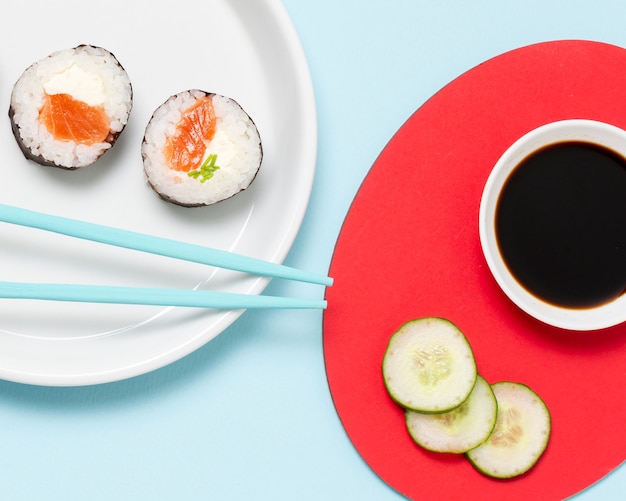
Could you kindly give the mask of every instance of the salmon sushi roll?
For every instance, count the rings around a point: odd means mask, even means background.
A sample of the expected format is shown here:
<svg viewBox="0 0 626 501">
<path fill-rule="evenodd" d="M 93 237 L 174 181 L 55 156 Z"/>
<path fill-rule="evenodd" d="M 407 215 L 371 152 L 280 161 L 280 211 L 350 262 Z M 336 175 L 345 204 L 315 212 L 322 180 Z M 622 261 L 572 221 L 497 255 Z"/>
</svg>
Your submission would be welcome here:
<svg viewBox="0 0 626 501">
<path fill-rule="evenodd" d="M 247 188 L 255 178 L 261 165 L 263 154 L 259 132 L 253 121 L 237 102 L 230 98 L 213 93 L 192 89 L 173 95 L 155 110 L 146 128 L 142 148 L 143 166 L 148 183 L 163 200 L 187 207 L 207 206 L 229 198 Z"/>
<path fill-rule="evenodd" d="M 90 45 L 80 45 L 73 48 L 58 51 L 36 62 L 26 69 L 16 83 L 12 91 L 9 112 L 13 134 L 25 157 L 42 165 L 71 169 L 75 169 L 92 164 L 113 146 L 126 125 L 131 111 L 133 94 L 130 80 L 126 72 L 114 55 L 103 48 Z"/>
</svg>

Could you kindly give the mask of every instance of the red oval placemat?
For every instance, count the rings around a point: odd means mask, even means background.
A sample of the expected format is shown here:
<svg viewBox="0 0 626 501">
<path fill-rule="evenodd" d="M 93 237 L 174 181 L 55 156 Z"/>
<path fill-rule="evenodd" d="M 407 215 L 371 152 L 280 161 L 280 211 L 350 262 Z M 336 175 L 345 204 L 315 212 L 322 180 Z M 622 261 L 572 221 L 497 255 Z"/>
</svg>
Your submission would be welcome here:
<svg viewBox="0 0 626 501">
<path fill-rule="evenodd" d="M 481 191 L 492 166 L 510 143 L 531 129 L 551 121 L 570 118 L 593 118 L 626 128 L 626 50 L 608 44 L 576 40 L 540 43 L 508 52 L 475 67 L 442 89 L 411 116 L 381 153 L 363 183 L 344 222 L 329 270 L 336 283 L 327 290 L 328 307 L 324 315 L 324 353 L 329 386 L 339 416 L 351 441 L 367 463 L 391 487 L 412 499 L 527 499 L 557 500 L 577 493 L 616 468 L 626 458 L 626 324 L 599 332 L 575 333 L 552 328 L 533 320 L 510 303 L 492 278 L 481 253 L 477 222 Z M 475 352 L 479 371 L 490 382 L 509 380 L 527 383 L 545 399 L 553 417 L 553 432 L 547 451 L 535 468 L 525 475 L 508 481 L 491 480 L 475 471 L 463 457 L 428 453 L 414 444 L 405 429 L 403 413 L 388 397 L 381 376 L 381 362 L 389 337 L 404 321 L 423 316 L 443 316 L 453 321 L 465 332 Z"/>
</svg>

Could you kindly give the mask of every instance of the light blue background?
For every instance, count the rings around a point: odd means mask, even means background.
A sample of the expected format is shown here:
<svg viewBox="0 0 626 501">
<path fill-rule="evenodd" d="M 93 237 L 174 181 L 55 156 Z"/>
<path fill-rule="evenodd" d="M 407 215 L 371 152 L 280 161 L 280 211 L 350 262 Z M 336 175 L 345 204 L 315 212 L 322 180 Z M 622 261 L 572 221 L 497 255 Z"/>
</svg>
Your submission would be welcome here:
<svg viewBox="0 0 626 501">
<path fill-rule="evenodd" d="M 85 388 L 43 388 L 0 381 L 0 499 L 13 500 L 397 500 L 404 499 L 374 475 L 349 442 L 335 412 L 326 381 L 322 349 L 321 312 L 285 311 L 250 311 L 211 343 L 184 359 L 158 371 L 126 381 Z M 616 0 L 554 1 L 451 0 L 438 2 L 414 0 L 283 0 L 301 39 L 310 66 L 316 95 L 319 126 L 318 170 L 310 207 L 287 264 L 315 271 L 327 270 L 344 216 L 363 178 L 385 144 L 416 108 L 452 79 L 486 59 L 526 44 L 554 39 L 584 38 L 626 46 L 626 2 Z M 574 498 L 578 501 L 621 499 L 626 483 L 626 466 Z M 276 281 L 266 292 L 281 295 L 316 295 L 319 289 Z"/>
</svg>

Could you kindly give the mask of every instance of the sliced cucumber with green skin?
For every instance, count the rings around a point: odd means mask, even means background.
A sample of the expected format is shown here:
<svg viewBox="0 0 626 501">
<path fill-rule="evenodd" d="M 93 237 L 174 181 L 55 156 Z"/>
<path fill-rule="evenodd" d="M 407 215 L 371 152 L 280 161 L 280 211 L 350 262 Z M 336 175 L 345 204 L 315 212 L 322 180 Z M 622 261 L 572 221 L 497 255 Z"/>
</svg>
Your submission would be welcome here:
<svg viewBox="0 0 626 501">
<path fill-rule="evenodd" d="M 499 478 L 509 478 L 523 474 L 533 467 L 546 449 L 551 431 L 551 418 L 548 409 L 543 401 L 534 391 L 524 384 L 511 382 L 501 382 L 491 385 L 498 403 L 498 415 L 496 425 L 487 441 L 465 454 L 476 469 L 489 476 Z"/>
<path fill-rule="evenodd" d="M 446 413 L 434 414 L 425 414 L 406 410 L 406 424 L 410 435 L 417 444 L 431 451 L 450 453 L 464 453 L 478 446 L 488 438 L 496 425 L 497 409 L 496 397 L 489 383 L 479 375 L 473 389 L 465 402 L 455 409 Z"/>
<path fill-rule="evenodd" d="M 383 358 L 382 367 L 384 382 L 391 398 L 406 409 L 427 413 L 439 413 L 449 411 L 459 406 L 468 398 L 477 378 L 476 364 L 472 350 L 464 334 L 449 320 L 436 317 L 426 317 L 407 322 L 392 335 Z"/>
</svg>

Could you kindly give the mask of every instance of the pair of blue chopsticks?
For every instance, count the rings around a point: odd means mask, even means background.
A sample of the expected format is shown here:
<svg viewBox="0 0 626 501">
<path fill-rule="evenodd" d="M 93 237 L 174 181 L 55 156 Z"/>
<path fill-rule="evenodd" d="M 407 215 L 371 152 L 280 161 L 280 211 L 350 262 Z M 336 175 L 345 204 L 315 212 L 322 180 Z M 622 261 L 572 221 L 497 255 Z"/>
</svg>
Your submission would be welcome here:
<svg viewBox="0 0 626 501">
<path fill-rule="evenodd" d="M 0 221 L 13 224 L 45 230 L 74 237 L 145 252 L 262 276 L 287 279 L 329 286 L 333 284 L 331 278 L 282 265 L 202 246 L 42 213 L 7 205 L 0 204 Z M 324 309 L 327 301 L 272 296 L 254 295 L 198 290 L 164 289 L 70 284 L 58 284 L 7 282 L 0 282 L 0 298 L 33 299 L 67 301 L 192 307 L 226 309 L 271 308 L 300 309 Z"/>
</svg>

